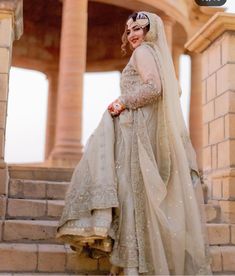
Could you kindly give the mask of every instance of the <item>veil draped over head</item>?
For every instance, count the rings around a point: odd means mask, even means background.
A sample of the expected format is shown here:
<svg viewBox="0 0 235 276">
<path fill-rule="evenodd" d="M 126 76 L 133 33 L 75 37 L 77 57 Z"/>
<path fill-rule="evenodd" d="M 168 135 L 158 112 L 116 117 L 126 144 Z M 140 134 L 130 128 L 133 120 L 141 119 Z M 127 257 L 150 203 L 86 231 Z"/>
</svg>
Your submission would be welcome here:
<svg viewBox="0 0 235 276">
<path fill-rule="evenodd" d="M 150 221 L 154 222 L 156 218 L 160 223 L 164 233 L 163 240 L 163 245 L 168 256 L 168 269 L 163 263 L 160 271 L 157 263 L 154 271 L 177 274 L 210 274 L 210 267 L 209 248 L 206 230 L 206 221 L 204 211 L 204 206 L 202 189 L 197 164 L 195 150 L 194 152 L 184 120 L 180 104 L 178 79 L 176 77 L 173 63 L 167 42 L 163 23 L 160 17 L 152 13 L 141 11 L 149 18 L 150 24 L 150 28 L 146 35 L 143 43 L 148 47 L 152 54 L 159 70 L 162 86 L 162 101 L 160 101 L 160 110 L 157 135 L 161 135 L 158 139 L 157 146 L 158 156 L 161 161 L 158 165 L 161 177 L 165 184 L 165 192 L 163 187 L 161 199 L 151 198 L 149 205 L 149 217 Z M 159 230 L 153 225 L 150 231 L 153 261 L 159 259 L 159 253 L 155 255 L 158 239 L 153 238 Z M 181 200 L 177 200 L 177 189 L 184 204 L 183 213 L 177 213 L 176 209 L 170 206 L 174 204 L 182 204 Z M 149 185 L 144 186 L 148 195 L 154 194 Z M 164 215 L 159 216 L 159 209 L 164 210 Z M 174 220 L 170 221 L 170 216 L 177 218 L 174 225 Z M 144 160 L 139 158 L 143 165 Z M 177 219 L 182 221 L 182 223 L 177 222 Z"/>
</svg>

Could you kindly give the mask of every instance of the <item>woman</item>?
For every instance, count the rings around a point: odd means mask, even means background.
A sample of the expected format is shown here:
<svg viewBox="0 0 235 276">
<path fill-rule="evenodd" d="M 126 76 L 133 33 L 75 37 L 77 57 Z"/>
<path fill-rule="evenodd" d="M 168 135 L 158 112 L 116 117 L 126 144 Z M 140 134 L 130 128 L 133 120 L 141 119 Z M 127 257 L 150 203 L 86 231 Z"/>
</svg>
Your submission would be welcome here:
<svg viewBox="0 0 235 276">
<path fill-rule="evenodd" d="M 86 146 L 84 154 L 79 164 L 75 169 L 70 187 L 67 193 L 65 207 L 57 231 L 57 237 L 69 243 L 75 248 L 87 248 L 92 252 L 110 252 L 110 261 L 113 266 L 124 268 L 124 275 L 136 275 L 140 274 L 155 275 L 207 275 L 211 273 L 205 243 L 204 222 L 200 215 L 200 209 L 202 201 L 197 201 L 195 195 L 202 199 L 201 188 L 195 156 L 182 115 L 179 98 L 178 83 L 176 78 L 161 19 L 157 15 L 146 12 L 139 12 L 130 16 L 126 23 L 122 48 L 128 43 L 133 51 L 132 55 L 121 76 L 121 96 L 110 104 L 99 125 L 90 138 Z"/>
</svg>

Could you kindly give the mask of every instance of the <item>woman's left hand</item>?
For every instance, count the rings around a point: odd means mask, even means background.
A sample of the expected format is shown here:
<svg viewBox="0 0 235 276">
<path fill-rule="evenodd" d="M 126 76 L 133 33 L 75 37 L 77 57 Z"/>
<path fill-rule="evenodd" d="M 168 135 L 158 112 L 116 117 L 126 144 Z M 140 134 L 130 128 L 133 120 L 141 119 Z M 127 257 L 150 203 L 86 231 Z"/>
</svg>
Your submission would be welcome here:
<svg viewBox="0 0 235 276">
<path fill-rule="evenodd" d="M 124 110 L 125 110 L 126 107 L 125 106 L 119 99 L 117 99 L 109 105 L 108 108 L 109 113 L 113 116 L 117 116 L 121 114 L 120 113 Z"/>
</svg>

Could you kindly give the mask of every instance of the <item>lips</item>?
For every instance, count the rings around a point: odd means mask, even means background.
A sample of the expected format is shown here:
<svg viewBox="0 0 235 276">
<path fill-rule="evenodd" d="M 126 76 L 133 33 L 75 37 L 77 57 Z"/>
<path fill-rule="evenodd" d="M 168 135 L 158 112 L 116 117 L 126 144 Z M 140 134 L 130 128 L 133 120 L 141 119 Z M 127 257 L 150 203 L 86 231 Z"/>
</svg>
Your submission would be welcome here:
<svg viewBox="0 0 235 276">
<path fill-rule="evenodd" d="M 138 41 L 138 38 L 131 40 L 132 43 L 134 43 Z"/>
</svg>

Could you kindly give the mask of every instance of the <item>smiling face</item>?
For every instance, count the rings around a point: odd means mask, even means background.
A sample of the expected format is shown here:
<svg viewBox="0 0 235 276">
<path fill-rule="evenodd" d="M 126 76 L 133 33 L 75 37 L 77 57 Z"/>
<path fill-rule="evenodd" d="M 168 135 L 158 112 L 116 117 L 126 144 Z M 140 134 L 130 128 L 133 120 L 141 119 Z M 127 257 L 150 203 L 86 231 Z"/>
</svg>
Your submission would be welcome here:
<svg viewBox="0 0 235 276">
<path fill-rule="evenodd" d="M 127 39 L 133 49 L 137 48 L 144 40 L 144 38 L 145 34 L 143 28 L 136 22 L 130 25 L 132 26 L 128 26 L 127 31 L 126 29 Z"/>
</svg>

